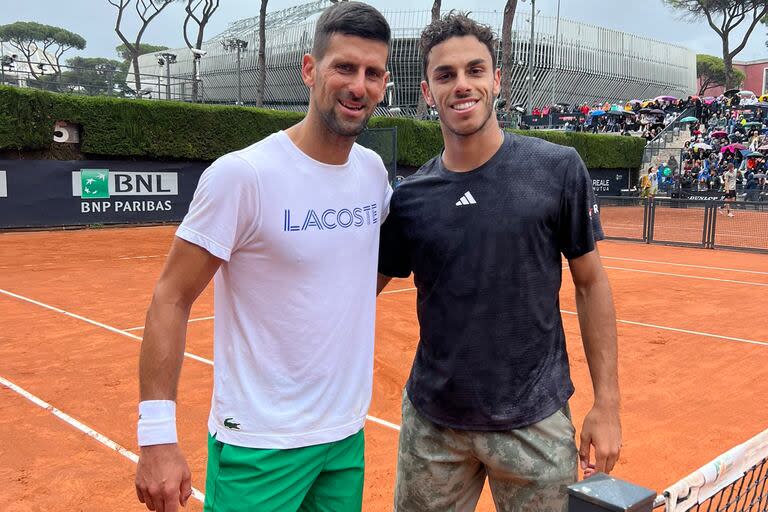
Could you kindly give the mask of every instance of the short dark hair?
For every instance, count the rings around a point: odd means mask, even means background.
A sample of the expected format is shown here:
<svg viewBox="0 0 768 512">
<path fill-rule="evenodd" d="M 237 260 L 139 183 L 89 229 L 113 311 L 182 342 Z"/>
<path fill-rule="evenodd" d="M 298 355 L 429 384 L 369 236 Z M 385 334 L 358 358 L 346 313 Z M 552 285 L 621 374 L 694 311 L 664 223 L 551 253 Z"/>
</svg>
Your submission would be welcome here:
<svg viewBox="0 0 768 512">
<path fill-rule="evenodd" d="M 486 46 L 491 56 L 494 70 L 497 64 L 496 45 L 496 39 L 492 30 L 489 26 L 481 24 L 470 18 L 468 12 L 450 10 L 445 16 L 431 22 L 422 32 L 420 39 L 420 49 L 422 53 L 422 69 L 425 79 L 427 75 L 427 70 L 429 55 L 432 49 L 439 44 L 453 37 L 473 36 Z"/>
<path fill-rule="evenodd" d="M 327 8 L 317 21 L 311 54 L 318 60 L 323 58 L 333 35 L 337 33 L 350 36 L 355 36 L 382 42 L 389 46 L 391 35 L 389 24 L 381 13 L 373 7 L 361 2 L 339 2 Z"/>
</svg>

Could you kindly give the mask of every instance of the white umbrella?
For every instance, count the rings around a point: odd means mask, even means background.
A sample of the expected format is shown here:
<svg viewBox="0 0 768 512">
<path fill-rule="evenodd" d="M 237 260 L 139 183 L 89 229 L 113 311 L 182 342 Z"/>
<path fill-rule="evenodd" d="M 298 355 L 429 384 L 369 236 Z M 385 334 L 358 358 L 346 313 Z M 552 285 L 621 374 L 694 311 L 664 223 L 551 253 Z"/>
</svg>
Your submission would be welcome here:
<svg viewBox="0 0 768 512">
<path fill-rule="evenodd" d="M 697 143 L 692 146 L 703 150 L 711 150 L 712 148 L 712 146 L 708 144 L 704 143 Z"/>
</svg>

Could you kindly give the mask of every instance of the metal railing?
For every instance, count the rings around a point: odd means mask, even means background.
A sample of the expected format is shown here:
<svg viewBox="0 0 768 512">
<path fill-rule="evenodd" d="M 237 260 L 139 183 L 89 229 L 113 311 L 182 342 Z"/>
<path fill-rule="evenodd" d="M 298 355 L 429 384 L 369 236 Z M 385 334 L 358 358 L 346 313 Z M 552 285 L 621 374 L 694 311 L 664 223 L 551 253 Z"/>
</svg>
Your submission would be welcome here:
<svg viewBox="0 0 768 512">
<path fill-rule="evenodd" d="M 675 136 L 679 134 L 680 128 L 685 126 L 680 120 L 695 113 L 695 109 L 692 106 L 683 111 L 655 137 L 647 143 L 645 148 L 642 161 L 643 165 L 650 164 L 655 156 L 659 154 L 662 150 L 666 148 L 668 143 L 672 142 Z"/>
<path fill-rule="evenodd" d="M 186 76 L 162 75 L 141 73 L 141 87 L 137 92 L 133 75 L 112 67 L 88 68 L 64 66 L 53 67 L 49 65 L 29 69 L 16 62 L 16 66 L 0 65 L 0 84 L 18 87 L 39 89 L 51 92 L 95 96 L 106 96 L 130 98 L 161 99 L 180 101 L 205 101 L 205 93 L 202 82 Z"/>
<path fill-rule="evenodd" d="M 726 248 L 768 253 L 768 201 L 734 201 L 660 198 L 616 197 L 599 197 L 602 226 L 607 239 L 623 240 L 713 249 Z"/>
</svg>

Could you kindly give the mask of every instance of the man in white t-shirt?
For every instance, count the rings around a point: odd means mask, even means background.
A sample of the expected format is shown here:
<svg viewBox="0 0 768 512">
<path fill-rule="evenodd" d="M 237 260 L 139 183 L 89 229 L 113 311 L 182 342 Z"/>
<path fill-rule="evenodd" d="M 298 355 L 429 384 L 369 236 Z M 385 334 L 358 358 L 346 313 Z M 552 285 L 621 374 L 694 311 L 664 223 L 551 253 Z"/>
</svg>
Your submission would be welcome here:
<svg viewBox="0 0 768 512">
<path fill-rule="evenodd" d="M 731 203 L 736 201 L 736 190 L 737 176 L 734 164 L 729 162 L 726 172 L 723 175 L 723 179 L 725 194 L 725 205 L 718 208 L 720 213 L 727 213 L 727 217 L 735 217 L 731 209 Z"/>
<path fill-rule="evenodd" d="M 659 175 L 659 169 L 654 169 L 650 174 L 649 172 L 650 184 L 650 196 L 653 197 L 658 193 Z M 662 168 L 663 165 L 658 167 Z"/>
<path fill-rule="evenodd" d="M 308 114 L 302 122 L 242 150 L 221 157 L 202 175 L 188 213 L 178 230 L 149 307 L 140 362 L 139 444 L 141 449 L 136 478 L 137 496 L 150 510 L 175 511 L 192 493 L 190 470 L 178 446 L 175 425 L 175 401 L 184 352 L 186 326 L 192 304 L 215 275 L 214 382 L 210 415 L 205 511 L 253 510 L 283 512 L 325 510 L 348 512 L 361 510 L 364 467 L 362 430 L 371 397 L 379 227 L 387 212 L 391 190 L 383 163 L 377 154 L 354 143 L 386 91 L 390 28 L 380 12 L 361 2 L 344 2 L 327 8 L 318 21 L 311 54 L 303 57 L 302 76 L 311 93 Z"/>
</svg>

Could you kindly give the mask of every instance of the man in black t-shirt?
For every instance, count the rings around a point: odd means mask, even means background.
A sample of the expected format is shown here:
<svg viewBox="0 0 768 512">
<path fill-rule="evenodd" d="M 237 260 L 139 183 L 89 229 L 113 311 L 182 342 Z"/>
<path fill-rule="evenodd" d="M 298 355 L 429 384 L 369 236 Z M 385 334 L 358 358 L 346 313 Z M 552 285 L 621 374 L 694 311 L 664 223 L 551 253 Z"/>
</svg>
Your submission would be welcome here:
<svg viewBox="0 0 768 512">
<path fill-rule="evenodd" d="M 426 27 L 421 40 L 426 80 L 421 84 L 424 97 L 438 112 L 446 150 L 396 187 L 381 236 L 379 291 L 393 277 L 415 276 L 420 339 L 404 395 L 395 496 L 396 512 L 473 510 L 487 476 L 498 511 L 560 511 L 566 508 L 566 486 L 576 480 L 578 460 L 585 474 L 613 470 L 621 445 L 615 315 L 610 288 L 594 243 L 603 235 L 589 174 L 575 150 L 536 139 L 501 132 L 492 107 L 500 87 L 492 31 L 461 14 L 450 14 Z M 569 260 L 584 344 L 595 393 L 594 406 L 584 420 L 578 454 L 568 404 L 573 391 L 559 306 L 563 254 Z"/>
</svg>

